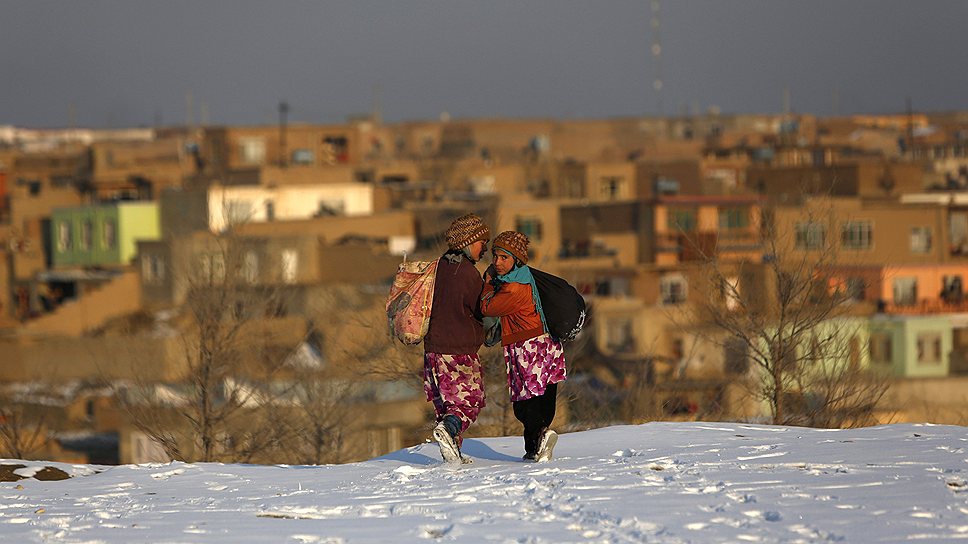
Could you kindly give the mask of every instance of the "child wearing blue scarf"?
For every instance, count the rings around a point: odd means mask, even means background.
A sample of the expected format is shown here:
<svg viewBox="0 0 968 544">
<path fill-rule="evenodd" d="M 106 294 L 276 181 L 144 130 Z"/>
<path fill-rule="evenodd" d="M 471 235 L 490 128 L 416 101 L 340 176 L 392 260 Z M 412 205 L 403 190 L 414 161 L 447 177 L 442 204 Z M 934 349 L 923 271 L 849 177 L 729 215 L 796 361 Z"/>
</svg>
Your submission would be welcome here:
<svg viewBox="0 0 968 544">
<path fill-rule="evenodd" d="M 562 345 L 549 334 L 540 299 L 531 270 L 527 265 L 529 240 L 523 233 L 505 230 L 492 241 L 493 271 L 488 271 L 481 301 L 482 315 L 500 318 L 501 341 L 508 372 L 508 383 L 515 416 L 524 425 L 525 461 L 546 461 L 551 459 L 558 436 L 550 427 L 555 414 L 557 384 L 566 378 L 565 360 Z"/>
</svg>

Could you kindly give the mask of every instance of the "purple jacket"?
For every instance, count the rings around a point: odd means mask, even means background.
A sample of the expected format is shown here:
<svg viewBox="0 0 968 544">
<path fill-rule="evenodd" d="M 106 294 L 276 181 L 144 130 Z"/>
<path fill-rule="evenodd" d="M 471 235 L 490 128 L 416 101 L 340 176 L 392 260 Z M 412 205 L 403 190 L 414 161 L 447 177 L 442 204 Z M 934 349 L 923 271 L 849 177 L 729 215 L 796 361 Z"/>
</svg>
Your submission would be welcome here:
<svg viewBox="0 0 968 544">
<path fill-rule="evenodd" d="M 445 254 L 439 261 L 436 277 L 429 329 L 423 341 L 426 352 L 445 354 L 476 354 L 484 341 L 482 317 L 480 310 L 480 299 L 483 288 L 482 276 L 474 265 L 464 255 L 457 263 L 451 262 Z"/>
</svg>

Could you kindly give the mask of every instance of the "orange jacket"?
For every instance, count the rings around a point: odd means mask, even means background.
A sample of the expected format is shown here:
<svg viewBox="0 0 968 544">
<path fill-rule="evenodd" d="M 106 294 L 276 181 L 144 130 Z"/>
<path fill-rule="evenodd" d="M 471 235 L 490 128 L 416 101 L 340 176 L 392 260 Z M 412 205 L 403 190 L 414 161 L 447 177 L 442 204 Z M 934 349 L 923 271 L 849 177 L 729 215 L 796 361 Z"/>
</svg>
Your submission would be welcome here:
<svg viewBox="0 0 968 544">
<path fill-rule="evenodd" d="M 534 303 L 530 285 L 518 283 L 504 283 L 496 293 L 492 284 L 485 282 L 481 300 L 481 311 L 484 316 L 495 317 L 500 317 L 502 337 L 502 346 L 539 336 L 544 333 L 543 325 Z"/>
</svg>

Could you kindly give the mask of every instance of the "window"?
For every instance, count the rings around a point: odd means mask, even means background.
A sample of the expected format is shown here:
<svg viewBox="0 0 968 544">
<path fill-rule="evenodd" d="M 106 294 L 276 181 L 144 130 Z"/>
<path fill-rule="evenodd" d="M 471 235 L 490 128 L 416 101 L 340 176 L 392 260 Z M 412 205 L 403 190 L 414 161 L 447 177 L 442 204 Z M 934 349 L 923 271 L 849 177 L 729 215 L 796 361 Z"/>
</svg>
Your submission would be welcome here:
<svg viewBox="0 0 968 544">
<path fill-rule="evenodd" d="M 687 283 L 685 277 L 680 274 L 667 275 L 660 279 L 660 287 L 662 304 L 679 304 L 687 301 Z"/>
<path fill-rule="evenodd" d="M 253 208 L 251 202 L 244 200 L 229 200 L 226 202 L 225 215 L 229 227 L 246 223 L 250 220 L 253 214 Z"/>
<path fill-rule="evenodd" d="M 223 253 L 218 253 L 204 254 L 199 256 L 199 267 L 197 271 L 198 277 L 200 281 L 212 284 L 220 284 L 224 281 L 225 273 L 225 263 Z"/>
<path fill-rule="evenodd" d="M 88 251 L 91 249 L 93 240 L 93 222 L 89 219 L 85 219 L 81 225 L 80 249 L 84 251 Z"/>
<path fill-rule="evenodd" d="M 283 249 L 281 257 L 281 270 L 283 282 L 289 284 L 295 283 L 298 269 L 298 252 L 294 249 Z"/>
<path fill-rule="evenodd" d="M 909 306 L 917 304 L 917 279 L 910 277 L 903 277 L 894 279 L 893 288 L 894 304 L 901 306 Z"/>
<path fill-rule="evenodd" d="M 265 159 L 265 142 L 263 138 L 243 138 L 239 140 L 241 160 L 244 164 L 252 165 L 257 164 L 262 164 Z"/>
<path fill-rule="evenodd" d="M 542 223 L 539 218 L 529 217 L 518 218 L 516 224 L 516 230 L 528 236 L 533 241 L 540 241 L 542 238 Z"/>
<path fill-rule="evenodd" d="M 846 281 L 846 285 L 848 300 L 858 302 L 865 300 L 866 282 L 863 277 L 848 277 Z"/>
<path fill-rule="evenodd" d="M 910 244 L 910 249 L 912 253 L 929 253 L 932 248 L 931 228 L 927 227 L 913 227 L 911 231 Z"/>
<path fill-rule="evenodd" d="M 960 303 L 964 300 L 963 285 L 963 281 L 961 275 L 945 275 L 943 278 L 943 289 L 941 293 L 941 299 L 950 304 L 955 303 Z"/>
<path fill-rule="evenodd" d="M 116 248 L 116 222 L 112 219 L 105 219 L 102 224 L 102 245 L 103 249 L 110 250 Z"/>
<path fill-rule="evenodd" d="M 322 144 L 321 148 L 322 154 L 322 162 L 329 164 L 344 163 L 349 161 L 349 147 L 347 138 L 343 136 L 327 136 L 322 139 Z"/>
<path fill-rule="evenodd" d="M 749 226 L 749 219 L 748 210 L 743 208 L 725 208 L 719 210 L 718 214 L 719 218 L 719 228 L 722 230 L 745 228 Z"/>
<path fill-rule="evenodd" d="M 275 204 L 273 200 L 265 200 L 265 212 L 266 220 L 270 222 L 275 220 Z"/>
<path fill-rule="evenodd" d="M 146 254 L 142 256 L 141 260 L 142 268 L 142 276 L 144 284 L 154 285 L 163 283 L 165 278 L 165 262 L 163 257 L 159 255 Z"/>
<path fill-rule="evenodd" d="M 844 248 L 851 249 L 869 249 L 872 245 L 872 227 L 870 221 L 852 221 L 846 223 L 843 227 L 841 240 Z"/>
<path fill-rule="evenodd" d="M 615 200 L 627 197 L 626 192 L 626 183 L 624 178 L 619 176 L 609 176 L 607 177 L 602 177 L 600 183 L 600 197 L 605 200 Z"/>
<path fill-rule="evenodd" d="M 248 283 L 252 284 L 256 283 L 258 276 L 258 257 L 254 251 L 247 251 L 245 254 L 243 264 L 243 277 Z"/>
<path fill-rule="evenodd" d="M 72 250 L 72 238 L 70 221 L 66 220 L 58 222 L 57 233 L 57 250 L 60 252 L 66 252 Z"/>
<path fill-rule="evenodd" d="M 798 249 L 819 249 L 825 244 L 826 227 L 820 223 L 812 222 L 806 223 L 797 223 L 795 226 L 795 236 L 796 234 L 795 247 Z"/>
<path fill-rule="evenodd" d="M 729 277 L 724 280 L 723 289 L 723 296 L 727 310 L 733 311 L 739 309 L 740 305 L 740 285 L 738 277 Z"/>
<path fill-rule="evenodd" d="M 564 179 L 562 185 L 563 197 L 568 198 L 584 198 L 584 179 L 577 176 L 569 176 Z"/>
<path fill-rule="evenodd" d="M 942 355 L 942 345 L 941 334 L 937 332 L 925 332 L 917 334 L 917 363 L 920 365 L 935 365 L 941 363 Z"/>
<path fill-rule="evenodd" d="M 872 332 L 869 339 L 869 349 L 872 362 L 882 364 L 891 363 L 893 359 L 893 352 L 892 339 L 890 334 L 886 332 Z"/>
<path fill-rule="evenodd" d="M 632 323 L 631 319 L 625 318 L 614 319 L 609 321 L 607 330 L 608 338 L 607 347 L 616 352 L 629 352 L 634 350 L 634 340 L 632 332 Z"/>
<path fill-rule="evenodd" d="M 668 212 L 668 222 L 667 226 L 669 230 L 689 232 L 695 230 L 697 222 L 696 217 L 696 211 L 689 209 L 670 209 Z"/>
<path fill-rule="evenodd" d="M 291 160 L 292 164 L 301 165 L 312 165 L 315 161 L 315 156 L 312 150 L 306 149 L 297 149 L 292 152 Z"/>
</svg>

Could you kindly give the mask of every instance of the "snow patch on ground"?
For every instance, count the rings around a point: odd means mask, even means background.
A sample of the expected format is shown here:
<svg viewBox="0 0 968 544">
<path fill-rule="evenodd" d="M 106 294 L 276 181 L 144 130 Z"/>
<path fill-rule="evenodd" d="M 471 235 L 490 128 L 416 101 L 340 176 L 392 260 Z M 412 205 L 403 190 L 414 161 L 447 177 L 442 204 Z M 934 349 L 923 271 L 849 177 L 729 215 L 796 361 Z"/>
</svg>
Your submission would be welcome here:
<svg viewBox="0 0 968 544">
<path fill-rule="evenodd" d="M 464 452 L 476 459 L 472 465 L 453 466 L 442 464 L 436 444 L 421 444 L 366 462 L 334 466 L 269 466 L 174 463 L 109 467 L 12 461 L 26 466 L 17 473 L 28 479 L 0 484 L 0 542 L 173 542 L 260 543 L 265 542 L 326 543 L 452 541 L 509 542 L 772 542 L 950 540 L 968 538 L 968 429 L 954 426 L 892 425 L 856 430 L 827 430 L 726 423 L 654 423 L 638 426 L 622 426 L 561 435 L 552 463 L 522 463 L 520 437 L 465 439 Z M 55 466 L 73 477 L 62 481 L 38 481 L 30 477 L 45 466 Z"/>
</svg>

